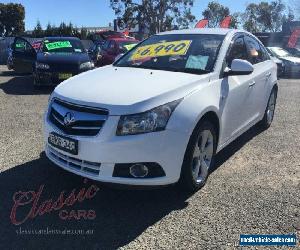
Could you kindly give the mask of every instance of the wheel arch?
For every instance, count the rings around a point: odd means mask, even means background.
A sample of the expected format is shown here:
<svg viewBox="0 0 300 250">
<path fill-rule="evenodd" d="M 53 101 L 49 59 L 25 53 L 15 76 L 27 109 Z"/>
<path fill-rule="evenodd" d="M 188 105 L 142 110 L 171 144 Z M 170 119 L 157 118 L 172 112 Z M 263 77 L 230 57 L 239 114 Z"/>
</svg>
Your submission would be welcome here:
<svg viewBox="0 0 300 250">
<path fill-rule="evenodd" d="M 212 123 L 214 125 L 217 138 L 216 137 L 217 144 L 218 146 L 220 131 L 220 121 L 219 117 L 215 111 L 207 111 L 202 115 L 195 128 L 195 129 L 204 121 L 208 121 Z"/>
</svg>

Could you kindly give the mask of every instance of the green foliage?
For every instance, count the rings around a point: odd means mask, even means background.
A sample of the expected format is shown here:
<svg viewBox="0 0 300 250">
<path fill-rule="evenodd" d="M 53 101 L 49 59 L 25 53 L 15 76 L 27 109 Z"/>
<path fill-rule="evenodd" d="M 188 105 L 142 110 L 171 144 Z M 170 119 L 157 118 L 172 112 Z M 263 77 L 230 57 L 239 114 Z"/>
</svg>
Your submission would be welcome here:
<svg viewBox="0 0 300 250">
<path fill-rule="evenodd" d="M 253 3 L 249 4 L 246 9 L 245 13 L 243 14 L 244 24 L 244 29 L 245 29 L 251 32 L 276 32 L 280 31 L 282 26 L 283 22 L 294 20 L 294 15 L 291 9 L 287 15 L 285 12 L 286 8 L 284 4 L 283 4 L 281 0 L 277 0 L 270 2 L 261 2 L 257 4 Z"/>
<path fill-rule="evenodd" d="M 229 8 L 224 6 L 219 3 L 215 1 L 211 1 L 213 2 L 209 2 L 207 7 L 202 13 L 202 14 L 204 18 L 209 20 L 208 27 L 211 28 L 219 27 L 220 24 L 225 17 L 230 16 L 231 16 L 231 22 L 229 27 L 232 28 L 238 28 L 240 15 L 239 13 L 235 13 L 231 14 Z"/>
<path fill-rule="evenodd" d="M 110 0 L 111 6 L 115 12 L 118 17 L 119 21 L 128 25 L 132 25 L 137 23 L 144 26 L 147 30 L 148 28 L 150 34 L 154 34 L 160 32 L 176 28 L 187 28 L 191 22 L 193 22 L 195 19 L 191 12 L 191 7 L 193 6 L 194 0 L 143 0 L 139 1 L 127 0 Z"/>
<path fill-rule="evenodd" d="M 202 14 L 204 18 L 209 20 L 208 27 L 212 28 L 219 27 L 220 23 L 224 18 L 230 14 L 229 8 L 222 5 L 217 2 L 213 1 L 211 2 L 209 2 L 207 7 L 202 13 Z"/>
<path fill-rule="evenodd" d="M 0 36 L 10 36 L 19 35 L 23 33 L 25 29 L 24 18 L 25 20 L 25 9 L 23 5 L 10 3 L 6 4 L 0 3 Z"/>
<path fill-rule="evenodd" d="M 40 38 L 44 37 L 44 33 L 46 32 L 44 32 L 40 23 L 40 21 L 37 21 L 37 24 L 33 31 L 33 34 L 32 35 L 37 38 Z"/>
<path fill-rule="evenodd" d="M 87 39 L 88 35 L 88 31 L 87 30 L 83 28 L 80 31 L 78 28 L 74 27 L 72 23 L 67 24 L 63 22 L 57 27 L 48 23 L 47 26 L 45 30 L 43 30 L 41 25 L 39 21 L 38 21 L 36 26 L 33 31 L 32 36 L 37 38 L 55 36 L 73 36 L 77 37 L 81 39 Z"/>
</svg>

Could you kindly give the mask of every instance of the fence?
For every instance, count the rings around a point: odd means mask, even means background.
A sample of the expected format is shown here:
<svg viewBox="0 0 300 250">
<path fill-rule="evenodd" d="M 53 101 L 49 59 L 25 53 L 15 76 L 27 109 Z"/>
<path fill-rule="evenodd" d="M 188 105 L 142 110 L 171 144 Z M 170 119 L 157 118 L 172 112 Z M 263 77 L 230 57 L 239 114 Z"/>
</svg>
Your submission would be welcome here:
<svg viewBox="0 0 300 250">
<path fill-rule="evenodd" d="M 8 50 L 10 46 L 13 42 L 14 41 L 14 37 L 6 37 L 1 39 L 0 40 L 0 65 L 2 64 L 6 64 L 8 55 Z M 83 45 L 85 49 L 86 49 L 90 48 L 93 44 L 94 43 L 90 40 L 82 40 Z M 33 41 L 41 40 L 41 38 L 24 38 L 27 40 L 31 43 L 35 42 Z"/>
</svg>

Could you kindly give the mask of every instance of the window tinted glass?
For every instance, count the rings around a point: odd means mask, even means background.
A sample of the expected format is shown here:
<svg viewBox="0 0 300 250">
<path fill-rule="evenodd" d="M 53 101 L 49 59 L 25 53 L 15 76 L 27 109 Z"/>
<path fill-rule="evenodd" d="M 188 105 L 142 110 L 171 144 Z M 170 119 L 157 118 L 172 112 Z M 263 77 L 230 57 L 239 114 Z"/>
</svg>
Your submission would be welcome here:
<svg viewBox="0 0 300 250">
<path fill-rule="evenodd" d="M 245 44 L 243 37 L 239 37 L 233 41 L 226 58 L 226 66 L 231 67 L 231 64 L 234 59 L 237 59 L 248 60 L 248 56 Z"/>
<path fill-rule="evenodd" d="M 18 39 L 18 37 L 15 41 L 14 46 L 14 50 L 18 52 L 28 52 L 32 51 L 32 48 L 29 43 L 22 39 Z"/>
<path fill-rule="evenodd" d="M 102 47 L 104 50 L 107 50 L 110 42 L 108 41 L 104 42 L 104 43 Z"/>
<path fill-rule="evenodd" d="M 252 38 L 253 37 L 246 36 L 245 41 L 246 41 L 247 49 L 249 56 L 249 60 L 252 64 L 256 64 L 261 62 L 265 60 L 264 59 L 263 52 L 259 43 L 259 42 Z"/>
<path fill-rule="evenodd" d="M 108 46 L 108 49 L 114 49 L 115 47 L 115 42 L 113 41 L 111 41 Z"/>
<path fill-rule="evenodd" d="M 264 46 L 260 45 L 262 52 L 262 56 L 264 61 L 269 60 L 270 60 L 270 56 L 268 52 Z"/>
</svg>

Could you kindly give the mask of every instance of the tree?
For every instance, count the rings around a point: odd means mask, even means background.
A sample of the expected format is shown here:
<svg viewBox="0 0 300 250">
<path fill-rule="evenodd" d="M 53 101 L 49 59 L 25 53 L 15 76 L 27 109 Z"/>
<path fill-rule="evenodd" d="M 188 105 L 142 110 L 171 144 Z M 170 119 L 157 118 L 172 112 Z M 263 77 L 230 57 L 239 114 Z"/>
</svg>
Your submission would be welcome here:
<svg viewBox="0 0 300 250">
<path fill-rule="evenodd" d="M 44 33 L 45 33 L 45 36 L 53 36 L 54 35 L 54 31 L 55 27 L 53 25 L 52 27 L 50 23 L 48 23 L 46 29 Z"/>
<path fill-rule="evenodd" d="M 0 3 L 0 35 L 8 36 L 12 36 L 16 35 L 21 34 L 23 33 L 25 29 L 25 25 L 24 21 L 25 17 L 25 9 L 23 5 L 19 4 L 15 4 L 11 3 L 7 4 Z"/>
<path fill-rule="evenodd" d="M 150 34 L 154 34 L 162 31 L 169 30 L 175 27 L 180 28 L 187 28 L 191 22 L 193 22 L 195 18 L 191 13 L 191 7 L 193 6 L 194 0 L 142 0 L 137 3 L 137 1 L 129 0 L 110 0 L 111 6 L 115 13 L 118 17 L 118 21 L 130 26 L 137 23 L 141 26 L 141 25 L 148 29 Z"/>
<path fill-rule="evenodd" d="M 244 24 L 243 26 L 245 30 L 246 30 L 253 33 L 259 32 L 261 30 L 259 26 L 259 24 L 257 18 L 258 9 L 258 5 L 254 3 L 252 3 L 247 6 L 244 15 L 243 13 Z"/>
<path fill-rule="evenodd" d="M 44 37 L 44 32 L 40 23 L 40 21 L 37 21 L 37 24 L 33 31 L 32 36 L 33 34 L 33 37 L 39 38 Z"/>
<path fill-rule="evenodd" d="M 86 40 L 88 36 L 88 32 L 86 28 L 81 28 L 80 34 L 81 38 L 81 39 Z"/>
<path fill-rule="evenodd" d="M 285 12 L 286 8 L 284 4 L 283 4 L 281 0 L 277 0 L 269 3 L 267 2 L 261 2 L 257 4 L 252 3 L 248 5 L 244 14 L 243 17 L 245 21 L 244 26 L 245 29 L 251 32 L 277 32 L 281 30 L 283 22 L 287 20 L 293 20 L 293 14 L 291 10 L 287 15 Z"/>
<path fill-rule="evenodd" d="M 208 27 L 212 28 L 219 27 L 220 23 L 225 17 L 230 15 L 230 13 L 229 8 L 222 5 L 217 2 L 213 1 L 211 2 L 209 2 L 207 7 L 202 13 L 202 14 L 204 18 L 209 20 Z"/>
</svg>

